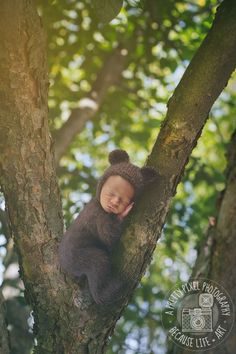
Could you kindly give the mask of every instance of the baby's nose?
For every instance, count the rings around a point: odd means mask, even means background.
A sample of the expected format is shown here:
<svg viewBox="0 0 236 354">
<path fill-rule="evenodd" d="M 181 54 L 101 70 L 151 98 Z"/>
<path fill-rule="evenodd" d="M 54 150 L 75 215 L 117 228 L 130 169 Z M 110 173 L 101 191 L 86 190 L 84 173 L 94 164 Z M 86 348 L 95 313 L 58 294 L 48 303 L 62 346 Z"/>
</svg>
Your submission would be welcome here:
<svg viewBox="0 0 236 354">
<path fill-rule="evenodd" d="M 112 202 L 111 200 L 112 205 L 117 206 L 119 203 L 119 197 L 115 196 L 112 198 Z"/>
</svg>

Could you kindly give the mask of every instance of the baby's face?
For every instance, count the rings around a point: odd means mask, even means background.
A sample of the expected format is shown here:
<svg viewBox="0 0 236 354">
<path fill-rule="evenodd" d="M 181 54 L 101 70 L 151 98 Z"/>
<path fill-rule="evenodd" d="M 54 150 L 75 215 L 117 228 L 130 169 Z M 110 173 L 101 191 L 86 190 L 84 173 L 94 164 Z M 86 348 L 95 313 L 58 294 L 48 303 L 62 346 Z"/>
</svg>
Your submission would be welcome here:
<svg viewBox="0 0 236 354">
<path fill-rule="evenodd" d="M 106 212 L 110 213 L 119 214 L 123 212 L 131 202 L 134 196 L 134 189 L 132 185 L 125 179 L 118 175 L 114 175 L 109 177 L 103 185 L 100 195 L 100 203 L 102 207 Z"/>
</svg>

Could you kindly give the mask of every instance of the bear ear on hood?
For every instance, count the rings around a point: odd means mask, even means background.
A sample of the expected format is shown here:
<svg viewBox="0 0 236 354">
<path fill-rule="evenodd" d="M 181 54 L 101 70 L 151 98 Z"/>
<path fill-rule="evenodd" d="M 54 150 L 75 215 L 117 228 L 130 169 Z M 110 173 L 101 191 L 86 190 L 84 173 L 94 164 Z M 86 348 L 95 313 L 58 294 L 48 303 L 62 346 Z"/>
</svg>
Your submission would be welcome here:
<svg viewBox="0 0 236 354">
<path fill-rule="evenodd" d="M 141 168 L 141 173 L 143 177 L 144 183 L 144 184 L 148 184 L 153 182 L 157 179 L 158 175 L 157 170 L 156 172 L 155 168 L 148 166 L 144 167 Z"/>
<path fill-rule="evenodd" d="M 129 162 L 129 157 L 128 153 L 125 150 L 117 149 L 109 153 L 109 157 L 108 158 L 111 165 L 112 165 L 123 162 Z"/>
</svg>

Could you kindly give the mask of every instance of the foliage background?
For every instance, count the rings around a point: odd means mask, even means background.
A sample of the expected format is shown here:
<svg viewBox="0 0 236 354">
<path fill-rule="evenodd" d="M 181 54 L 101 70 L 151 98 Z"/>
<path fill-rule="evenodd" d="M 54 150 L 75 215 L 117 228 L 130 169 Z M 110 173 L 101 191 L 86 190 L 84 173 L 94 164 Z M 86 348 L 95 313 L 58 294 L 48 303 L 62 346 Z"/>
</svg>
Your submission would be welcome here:
<svg viewBox="0 0 236 354">
<path fill-rule="evenodd" d="M 166 0 L 126 1 L 119 15 L 109 23 L 101 23 L 94 12 L 90 1 L 61 0 L 48 2 L 40 0 L 37 5 L 48 37 L 49 89 L 49 112 L 51 132 L 54 138 L 73 110 L 80 106 L 82 100 L 89 97 L 97 77 L 117 48 L 122 47 L 126 57 L 125 64 L 118 78 L 109 88 L 97 112 L 86 123 L 83 130 L 77 134 L 61 159 L 58 171 L 66 228 L 94 193 L 97 179 L 107 165 L 108 152 L 117 147 L 127 150 L 133 162 L 141 167 L 153 145 L 166 112 L 167 103 L 188 64 L 211 26 L 218 2 L 214 0 Z M 161 324 L 161 310 L 164 299 L 172 287 L 179 281 L 186 281 L 191 273 L 199 249 L 206 232 L 210 217 L 215 215 L 219 196 L 224 187 L 225 152 L 231 134 L 236 127 L 235 87 L 236 87 L 235 74 L 209 114 L 209 119 L 203 131 L 202 136 L 190 159 L 182 182 L 179 186 L 150 267 L 135 293 L 132 301 L 117 324 L 114 335 L 111 340 L 108 353 L 153 353 L 161 354 L 167 352 L 166 336 Z M 18 280 L 17 260 L 2 216 L 1 221 L 0 255 L 3 262 L 1 269 L 4 274 L 2 287 L 4 296 L 8 299 L 8 314 L 12 311 L 13 305 L 22 310 L 22 317 L 18 324 L 13 314 L 10 329 L 15 339 L 14 353 L 29 353 L 33 341 L 25 324 L 30 310 L 26 305 L 23 296 L 23 284 Z M 4 215 L 4 202 L 2 198 L 1 215 Z M 26 343 L 18 342 L 22 335 Z M 32 326 L 32 317 L 28 321 Z"/>
</svg>

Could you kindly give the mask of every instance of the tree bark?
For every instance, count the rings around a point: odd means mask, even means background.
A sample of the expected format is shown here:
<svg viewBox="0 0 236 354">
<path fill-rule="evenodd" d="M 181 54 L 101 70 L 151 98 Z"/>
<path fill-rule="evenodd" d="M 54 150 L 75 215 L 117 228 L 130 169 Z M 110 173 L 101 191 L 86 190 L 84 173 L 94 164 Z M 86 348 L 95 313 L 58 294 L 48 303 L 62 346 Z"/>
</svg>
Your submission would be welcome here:
<svg viewBox="0 0 236 354">
<path fill-rule="evenodd" d="M 56 353 L 55 342 L 52 338 L 53 324 L 56 325 L 55 304 L 54 300 L 56 285 L 60 278 L 58 268 L 57 245 L 56 238 L 62 234 L 62 214 L 59 194 L 51 150 L 51 141 L 48 126 L 47 91 L 48 85 L 46 49 L 43 29 L 33 1 L 25 0 L 3 0 L 0 6 L 0 125 L 0 143 L 1 155 L 0 159 L 1 179 L 1 184 L 5 198 L 10 226 L 19 257 L 21 276 L 24 280 L 27 298 L 34 310 L 35 318 L 35 333 L 38 332 L 38 342 L 42 352 Z"/>
<path fill-rule="evenodd" d="M 7 327 L 6 320 L 4 299 L 0 288 L 0 354 L 10 354 L 9 342 L 8 337 Z"/>
<path fill-rule="evenodd" d="M 171 199 L 176 192 L 176 188 L 180 180 L 192 150 L 195 146 L 214 102 L 226 85 L 236 65 L 236 38 L 234 34 L 236 27 L 235 17 L 236 13 L 236 3 L 232 1 L 224 1 L 218 9 L 213 25 L 205 39 L 191 62 L 168 104 L 168 111 L 153 149 L 147 161 L 149 165 L 156 166 L 161 176 L 159 185 L 154 186 L 142 199 L 137 211 L 133 216 L 130 228 L 123 237 L 123 245 L 126 251 L 122 254 L 124 258 L 123 265 L 127 270 L 127 274 L 142 274 L 149 261 L 162 227 Z M 138 263 L 137 254 L 139 259 L 146 259 L 143 264 Z"/>
<path fill-rule="evenodd" d="M 117 16 L 121 9 L 123 4 L 123 0 L 92 0 L 92 6 L 93 4 L 95 14 L 98 20 L 102 22 L 109 22 Z"/>
<path fill-rule="evenodd" d="M 103 353 L 109 336 L 113 331 L 115 325 L 150 260 L 162 227 L 171 200 L 191 152 L 199 137 L 211 106 L 226 84 L 236 64 L 236 24 L 235 19 L 236 5 L 234 1 L 226 1 L 222 3 L 213 26 L 189 67 L 170 101 L 167 117 L 147 163 L 159 168 L 160 181 L 148 191 L 135 208 L 130 219 L 130 224 L 124 236 L 119 250 L 123 260 L 120 266 L 130 281 L 130 285 L 122 303 L 107 307 L 95 306 L 86 287 L 79 287 L 59 271 L 58 260 L 58 242 L 62 234 L 62 217 L 60 200 L 51 150 L 47 118 L 47 76 L 44 35 L 40 20 L 33 5 L 33 0 L 3 0 L 1 4 L 0 41 L 0 106 L 1 182 L 6 200 L 11 228 L 20 258 L 20 267 L 26 290 L 26 297 L 33 307 L 35 319 L 34 331 L 37 338 L 35 353 L 71 354 L 76 353 Z"/>
<path fill-rule="evenodd" d="M 228 150 L 228 163 L 226 171 L 226 185 L 224 190 L 220 195 L 218 208 L 216 218 L 214 225 L 209 225 L 205 240 L 203 243 L 194 267 L 191 277 L 191 279 L 196 279 L 203 278 L 215 281 L 227 291 L 233 301 L 236 297 L 236 283 L 234 270 L 236 266 L 236 239 L 235 235 L 236 225 L 236 144 L 236 132 L 234 132 Z M 227 339 L 212 350 L 208 350 L 207 353 L 212 354 L 222 354 L 220 353 L 234 354 L 236 346 L 236 326 L 235 321 L 232 329 Z M 176 347 L 174 351 L 177 354 L 189 354 L 193 351 Z M 202 354 L 206 352 L 200 350 L 195 353 Z M 171 348 L 170 353 L 173 353 L 173 348 Z"/>
<path fill-rule="evenodd" d="M 218 214 L 213 246 L 211 261 L 211 265 L 209 273 L 209 278 L 216 281 L 225 288 L 234 302 L 236 298 L 236 279 L 235 275 L 236 263 L 236 132 L 232 135 L 232 139 L 228 153 L 228 168 L 226 173 L 227 179 L 226 187 L 222 199 Z M 223 352 L 231 354 L 235 353 L 236 343 L 236 324 L 235 321 L 231 334 L 222 345 L 214 349 L 214 354 L 220 354 Z M 208 353 L 213 354 L 213 350 Z"/>
</svg>

